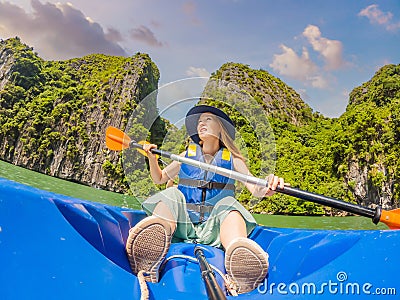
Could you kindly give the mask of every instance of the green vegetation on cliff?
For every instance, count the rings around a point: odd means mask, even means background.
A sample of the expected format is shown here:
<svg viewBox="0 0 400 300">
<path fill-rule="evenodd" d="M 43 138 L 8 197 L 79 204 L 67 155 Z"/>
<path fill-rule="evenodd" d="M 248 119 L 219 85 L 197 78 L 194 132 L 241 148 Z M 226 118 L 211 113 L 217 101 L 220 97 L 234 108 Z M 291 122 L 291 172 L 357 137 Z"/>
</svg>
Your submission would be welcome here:
<svg viewBox="0 0 400 300">
<path fill-rule="evenodd" d="M 157 67 L 146 54 L 138 53 L 131 57 L 115 57 L 96 54 L 64 61 L 43 61 L 33 50 L 16 38 L 0 42 L 0 158 L 22 166 L 55 176 L 115 191 L 126 192 L 128 188 L 119 154 L 106 150 L 104 143 L 105 128 L 111 125 L 124 129 L 132 112 L 140 101 L 157 88 L 159 76 Z M 275 137 L 276 151 L 276 173 L 292 185 L 310 191 L 369 206 L 381 205 L 385 208 L 399 207 L 400 185 L 399 147 L 400 134 L 400 65 L 388 65 L 381 68 L 371 80 L 352 90 L 346 112 L 338 118 L 330 119 L 312 111 L 296 92 L 282 81 L 263 70 L 255 70 L 243 64 L 227 63 L 214 73 L 212 78 L 233 84 L 256 101 L 257 107 L 248 107 L 249 111 L 262 107 L 268 116 Z M 276 194 L 263 200 L 251 209 L 255 212 L 264 212 L 282 214 L 323 214 L 336 213 L 327 208 L 284 195 Z M 251 173 L 257 174 L 266 165 L 259 159 L 260 149 L 255 134 L 240 114 L 230 113 L 249 151 Z M 151 141 L 160 144 L 170 125 L 158 118 L 152 129 Z M 137 182 L 137 187 L 145 192 L 150 189 L 148 178 Z M 239 199 L 250 208 L 250 194 L 242 193 Z M 219 106 L 217 97 L 211 104 Z M 155 102 L 152 114 L 157 113 Z M 143 177 L 138 173 L 134 179 Z M 139 131 L 143 128 L 133 127 Z M 179 136 L 184 132 L 177 131 Z"/>
<path fill-rule="evenodd" d="M 333 168 L 345 181 L 358 203 L 369 204 L 371 199 L 387 208 L 399 206 L 400 186 L 400 171 L 399 160 L 400 148 L 399 144 L 400 140 L 399 128 L 400 122 L 400 65 L 387 65 L 379 69 L 371 80 L 356 88 L 351 93 L 348 107 L 346 111 L 337 121 L 334 138 L 334 161 Z M 360 188 L 360 183 L 364 183 L 365 188 Z"/>
<path fill-rule="evenodd" d="M 16 38 L 1 42 L 0 47 L 0 123 L 0 157 L 13 163 L 51 175 L 78 181 L 87 184 L 119 190 L 127 190 L 123 183 L 123 173 L 121 167 L 117 165 L 118 155 L 107 151 L 104 144 L 104 134 L 107 126 L 112 125 L 124 128 L 133 109 L 141 99 L 158 87 L 159 71 L 148 55 L 139 53 L 132 57 L 117 57 L 95 54 L 65 61 L 43 61 L 28 47 Z"/>
<path fill-rule="evenodd" d="M 213 76 L 219 80 L 223 80 L 241 87 L 247 93 L 259 102 L 266 110 L 275 135 L 277 151 L 276 174 L 282 176 L 293 186 L 325 195 L 364 205 L 381 205 L 386 208 L 397 207 L 400 189 L 398 157 L 400 153 L 399 145 L 400 105 L 400 65 L 388 65 L 379 70 L 370 81 L 355 89 L 350 95 L 350 102 L 346 112 L 340 117 L 336 119 L 325 118 L 318 113 L 313 114 L 310 108 L 301 100 L 299 95 L 280 80 L 263 70 L 254 70 L 245 65 L 234 63 L 230 63 L 222 66 Z M 290 214 L 331 214 L 331 209 L 281 194 L 265 199 L 252 209 L 256 212 L 266 212 Z M 257 174 L 257 170 L 251 165 L 251 171 Z M 235 118 L 236 124 L 241 122 Z"/>
</svg>

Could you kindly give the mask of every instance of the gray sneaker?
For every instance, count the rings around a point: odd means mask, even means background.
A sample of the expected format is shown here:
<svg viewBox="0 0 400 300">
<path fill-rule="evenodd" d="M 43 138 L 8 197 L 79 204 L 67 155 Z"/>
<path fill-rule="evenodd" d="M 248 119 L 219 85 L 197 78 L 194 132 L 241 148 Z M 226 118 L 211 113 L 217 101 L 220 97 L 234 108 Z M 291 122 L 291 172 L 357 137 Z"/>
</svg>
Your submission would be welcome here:
<svg viewBox="0 0 400 300">
<path fill-rule="evenodd" d="M 167 221 L 157 217 L 151 216 L 142 220 L 129 230 L 129 234 L 126 245 L 126 250 L 131 268 L 134 274 L 138 274 L 140 271 L 144 271 L 146 276 L 146 280 L 154 283 L 159 281 L 159 269 L 170 247 L 172 235 L 171 228 Z"/>
<path fill-rule="evenodd" d="M 225 254 L 225 267 L 228 275 L 236 285 L 238 290 L 236 291 L 240 294 L 252 291 L 264 280 L 268 272 L 268 255 L 257 243 L 250 239 L 246 238 L 236 238 L 227 246 Z"/>
</svg>

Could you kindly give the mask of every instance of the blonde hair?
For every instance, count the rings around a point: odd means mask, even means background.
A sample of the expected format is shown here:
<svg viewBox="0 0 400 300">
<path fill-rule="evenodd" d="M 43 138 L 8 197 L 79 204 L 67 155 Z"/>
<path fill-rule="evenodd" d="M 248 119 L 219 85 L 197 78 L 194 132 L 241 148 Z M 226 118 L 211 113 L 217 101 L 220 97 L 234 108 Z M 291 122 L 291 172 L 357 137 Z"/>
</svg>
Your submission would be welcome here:
<svg viewBox="0 0 400 300">
<path fill-rule="evenodd" d="M 225 126 L 221 120 L 218 116 L 214 115 L 221 129 L 220 136 L 220 146 L 227 148 L 231 153 L 234 157 L 238 158 L 244 161 L 246 161 L 245 157 L 243 156 L 238 148 L 235 144 L 233 139 L 230 136 Z M 200 141 L 200 145 L 204 144 L 202 143 L 204 142 Z"/>
</svg>

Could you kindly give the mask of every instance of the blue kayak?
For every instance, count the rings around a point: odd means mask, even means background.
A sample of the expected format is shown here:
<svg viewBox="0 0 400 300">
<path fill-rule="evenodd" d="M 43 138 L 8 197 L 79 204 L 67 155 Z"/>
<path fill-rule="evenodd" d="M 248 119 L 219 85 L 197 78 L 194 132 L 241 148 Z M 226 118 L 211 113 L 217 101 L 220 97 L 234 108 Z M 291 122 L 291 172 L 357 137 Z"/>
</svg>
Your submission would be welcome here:
<svg viewBox="0 0 400 300">
<path fill-rule="evenodd" d="M 139 299 L 142 293 L 136 276 L 131 272 L 124 248 L 129 228 L 145 217 L 144 212 L 86 201 L 41 190 L 0 178 L 0 300 L 27 299 Z M 317 296 L 326 299 L 337 299 L 345 296 L 360 299 L 370 296 L 394 299 L 400 294 L 400 282 L 398 278 L 400 239 L 400 232 L 396 230 L 363 230 L 359 231 L 286 229 L 258 226 L 250 236 L 269 253 L 270 270 L 267 278 L 255 291 L 235 297 L 229 295 L 227 299 L 307 299 Z M 151 299 L 207 299 L 206 289 L 195 257 L 193 244 L 177 243 L 171 246 L 158 283 L 147 283 Z M 224 273 L 224 252 L 220 249 L 202 246 L 206 259 L 216 270 L 217 281 L 225 291 L 220 273 Z"/>
</svg>

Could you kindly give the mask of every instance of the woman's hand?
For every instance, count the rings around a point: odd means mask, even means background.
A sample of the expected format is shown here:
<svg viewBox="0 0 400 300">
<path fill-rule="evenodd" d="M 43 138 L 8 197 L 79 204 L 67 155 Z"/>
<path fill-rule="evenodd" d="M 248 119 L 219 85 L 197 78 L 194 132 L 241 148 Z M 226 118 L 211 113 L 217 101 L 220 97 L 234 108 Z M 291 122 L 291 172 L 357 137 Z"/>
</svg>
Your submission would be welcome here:
<svg viewBox="0 0 400 300">
<path fill-rule="evenodd" d="M 256 197 L 260 197 L 271 196 L 275 193 L 278 186 L 282 189 L 284 188 L 284 179 L 274 175 L 275 174 L 271 174 L 266 177 L 267 183 L 268 181 L 268 186 L 261 186 L 257 185 L 254 190 L 253 195 Z"/>
<path fill-rule="evenodd" d="M 146 153 L 148 158 L 154 161 L 158 160 L 157 159 L 157 156 L 150 151 L 153 149 L 157 149 L 157 145 L 148 143 L 146 143 L 143 145 L 143 149 Z"/>
<path fill-rule="evenodd" d="M 273 174 L 270 174 L 270 175 L 266 177 L 266 179 L 268 182 L 268 189 L 265 194 L 264 196 L 271 196 L 276 193 L 276 189 L 278 186 L 282 189 L 284 189 L 284 184 L 285 186 L 284 179 Z"/>
<path fill-rule="evenodd" d="M 157 149 L 157 145 L 148 143 L 143 145 L 142 149 L 146 154 L 149 160 L 150 172 L 152 179 L 155 184 L 164 184 L 169 180 L 173 180 L 178 174 L 180 170 L 180 162 L 174 161 L 167 166 L 163 169 L 160 168 L 158 161 L 158 155 L 152 153 L 151 150 L 153 149 Z"/>
<path fill-rule="evenodd" d="M 268 186 L 262 186 L 247 182 L 245 185 L 252 195 L 256 197 L 262 197 L 274 195 L 278 186 L 283 189 L 285 184 L 284 179 L 274 175 L 275 174 L 271 174 L 265 178 L 268 182 Z M 248 169 L 245 163 L 242 159 L 238 158 L 234 158 L 234 168 L 237 172 L 248 175 L 253 176 Z"/>
</svg>

